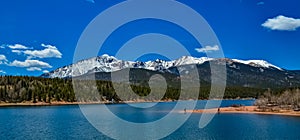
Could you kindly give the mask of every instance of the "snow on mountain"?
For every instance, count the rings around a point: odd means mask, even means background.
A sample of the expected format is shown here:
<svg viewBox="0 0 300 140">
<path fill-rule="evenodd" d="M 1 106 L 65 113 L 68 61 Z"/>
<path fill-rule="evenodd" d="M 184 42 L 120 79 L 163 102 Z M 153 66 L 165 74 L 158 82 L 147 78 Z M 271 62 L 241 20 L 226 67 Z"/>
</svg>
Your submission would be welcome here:
<svg viewBox="0 0 300 140">
<path fill-rule="evenodd" d="M 56 77 L 63 78 L 67 77 L 78 76 L 89 73 L 94 72 L 111 72 L 120 70 L 126 68 L 130 68 L 135 63 L 130 61 L 125 61 L 119 60 L 112 56 L 109 56 L 105 54 L 106 55 L 98 56 L 100 57 L 95 57 L 88 59 L 82 60 L 74 64 L 70 65 L 57 69 L 54 71 L 47 74 L 44 75 L 46 75 L 45 77 L 53 78 Z"/>
<path fill-rule="evenodd" d="M 204 62 L 214 60 L 213 58 L 204 57 L 198 58 L 197 58 L 190 56 L 183 56 L 183 57 L 177 60 L 174 61 L 176 62 L 174 62 L 176 66 L 184 65 L 193 64 L 203 64 Z"/>
<path fill-rule="evenodd" d="M 232 59 L 233 61 L 244 64 L 249 65 L 256 67 L 271 68 L 275 68 L 279 70 L 283 70 L 281 68 L 267 62 L 268 61 L 260 60 L 244 60 Z"/>
<path fill-rule="evenodd" d="M 182 65 L 197 64 L 202 64 L 207 61 L 213 60 L 214 59 L 205 57 L 197 58 L 189 56 L 184 56 L 176 60 L 171 61 L 167 61 L 156 59 L 158 60 L 145 62 L 145 67 L 143 68 L 150 70 L 160 70 L 167 69 L 171 67 L 182 66 Z"/>
<path fill-rule="evenodd" d="M 218 59 L 204 57 L 198 58 L 190 56 L 184 56 L 176 60 L 168 61 L 158 59 L 154 61 L 142 62 L 136 61 L 138 62 L 119 60 L 112 56 L 106 54 L 101 56 L 95 57 L 88 59 L 82 60 L 74 64 L 62 67 L 55 70 L 51 72 L 43 74 L 42 77 L 53 78 L 57 77 L 62 78 L 84 75 L 85 74 L 97 72 L 113 72 L 121 70 L 127 68 L 140 68 L 155 71 L 167 72 L 169 67 L 175 67 L 184 65 L 197 64 L 202 64 L 207 61 L 218 60 Z M 234 59 L 230 61 L 232 61 L 256 67 L 270 68 L 270 67 L 282 70 L 282 69 L 267 62 L 262 60 L 249 60 L 247 61 Z"/>
</svg>

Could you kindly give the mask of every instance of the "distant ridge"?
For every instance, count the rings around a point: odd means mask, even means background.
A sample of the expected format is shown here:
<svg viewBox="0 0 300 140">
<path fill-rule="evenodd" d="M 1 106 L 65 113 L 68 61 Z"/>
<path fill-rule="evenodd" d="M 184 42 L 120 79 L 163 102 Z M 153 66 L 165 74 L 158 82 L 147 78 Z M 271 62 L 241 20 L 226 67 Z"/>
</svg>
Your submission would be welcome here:
<svg viewBox="0 0 300 140">
<path fill-rule="evenodd" d="M 283 69 L 267 62 L 263 60 L 248 60 L 228 59 L 220 58 L 220 59 L 204 57 L 199 58 L 190 56 L 184 56 L 176 60 L 168 61 L 160 60 L 158 59 L 154 61 L 141 62 L 137 61 L 138 62 L 120 60 L 112 56 L 105 54 L 104 55 L 83 60 L 79 61 L 76 63 L 66 66 L 57 69 L 48 73 L 41 75 L 41 77 L 50 78 L 63 78 L 74 77 L 92 73 L 101 72 L 113 72 L 128 68 L 137 68 L 149 70 L 153 71 L 166 72 L 173 72 L 168 69 L 175 67 L 194 64 L 200 65 L 206 62 L 215 61 L 224 61 L 224 59 L 229 66 L 233 63 L 239 63 L 247 65 L 258 68 L 263 68 L 274 69 L 282 71 Z"/>
</svg>

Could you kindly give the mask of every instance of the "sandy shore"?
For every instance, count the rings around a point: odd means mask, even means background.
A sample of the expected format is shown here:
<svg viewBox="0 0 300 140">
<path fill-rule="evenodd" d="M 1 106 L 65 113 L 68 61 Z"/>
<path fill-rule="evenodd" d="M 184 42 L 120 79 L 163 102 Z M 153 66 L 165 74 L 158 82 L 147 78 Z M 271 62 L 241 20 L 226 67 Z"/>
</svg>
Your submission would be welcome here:
<svg viewBox="0 0 300 140">
<path fill-rule="evenodd" d="M 240 107 L 229 107 L 219 108 L 219 112 L 218 109 L 218 108 L 213 109 L 199 110 L 188 110 L 185 112 L 194 113 L 236 113 L 253 114 L 257 114 L 274 115 L 281 115 L 296 116 L 300 116 L 300 112 L 292 111 L 294 110 L 281 110 L 274 112 L 267 111 L 263 111 L 256 106 L 244 106 Z M 185 111 L 180 111 L 183 112 Z"/>
</svg>

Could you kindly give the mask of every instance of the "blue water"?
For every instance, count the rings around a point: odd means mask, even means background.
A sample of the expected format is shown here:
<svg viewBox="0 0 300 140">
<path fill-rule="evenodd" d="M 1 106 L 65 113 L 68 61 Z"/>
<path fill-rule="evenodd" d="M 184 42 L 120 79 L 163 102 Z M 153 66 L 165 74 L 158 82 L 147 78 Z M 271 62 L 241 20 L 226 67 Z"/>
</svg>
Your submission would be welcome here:
<svg viewBox="0 0 300 140">
<path fill-rule="evenodd" d="M 87 121 L 77 105 L 71 105 L 69 106 L 55 106 L 33 107 L 10 107 L 0 108 L 0 140 L 11 139 L 92 139 L 110 139 L 99 132 Z M 201 129 L 198 126 L 201 114 L 193 114 L 184 124 L 183 126 L 164 139 L 246 139 L 300 139 L 300 117 L 268 115 L 244 114 L 217 114 L 214 118 L 205 128 Z M 134 122 L 146 122 L 156 120 L 166 115 L 168 110 L 172 109 L 176 103 L 174 102 L 169 102 L 167 103 L 160 103 L 155 107 L 151 108 L 150 110 L 134 109 L 125 104 L 111 105 L 109 107 L 115 114 L 124 119 Z M 232 104 L 237 104 L 252 105 L 254 101 L 252 100 L 240 100 L 238 101 L 224 100 L 221 106 L 228 106 Z M 199 101 L 196 108 L 201 109 L 205 105 L 205 101 Z M 86 108 L 104 105 L 84 105 Z"/>
</svg>

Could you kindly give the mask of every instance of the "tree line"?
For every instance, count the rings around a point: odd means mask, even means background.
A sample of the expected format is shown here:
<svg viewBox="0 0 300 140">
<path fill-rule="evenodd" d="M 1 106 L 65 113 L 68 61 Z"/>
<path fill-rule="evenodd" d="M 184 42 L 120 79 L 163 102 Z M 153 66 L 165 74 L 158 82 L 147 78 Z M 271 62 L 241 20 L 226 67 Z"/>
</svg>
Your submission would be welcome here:
<svg viewBox="0 0 300 140">
<path fill-rule="evenodd" d="M 147 97 L 147 100 L 172 100 L 185 99 L 191 99 L 189 93 L 196 91 L 200 91 L 199 94 L 198 99 L 208 99 L 210 94 L 211 86 L 208 84 L 201 84 L 200 90 L 196 87 L 187 88 L 184 95 L 180 95 L 181 91 L 179 83 L 168 85 L 166 89 L 162 88 L 158 86 L 151 89 L 146 81 L 130 83 L 114 83 L 113 85 L 111 81 L 98 80 L 96 81 L 76 79 L 79 81 L 72 82 L 72 79 L 46 78 L 23 76 L 0 76 L 0 102 L 13 103 L 30 102 L 34 103 L 41 102 L 49 103 L 54 102 L 81 102 L 104 101 L 116 101 L 116 102 L 132 100 L 137 100 L 137 97 Z M 267 89 L 243 87 L 226 87 L 225 91 L 224 98 L 257 98 L 262 95 Z M 152 90 L 158 93 L 163 93 L 163 95 L 149 95 Z M 122 87 L 119 88 L 121 96 L 117 94 L 114 86 Z M 73 83 L 76 88 L 76 96 L 74 92 Z M 131 88 L 134 94 L 127 92 Z M 94 84 L 97 86 L 89 86 Z"/>
<path fill-rule="evenodd" d="M 294 88 L 282 89 L 272 90 L 270 89 L 268 90 L 262 95 L 257 99 L 255 105 L 256 105 L 261 109 L 268 111 L 278 111 L 281 109 L 291 110 L 295 110 L 300 111 L 300 91 L 298 87 Z"/>
</svg>

